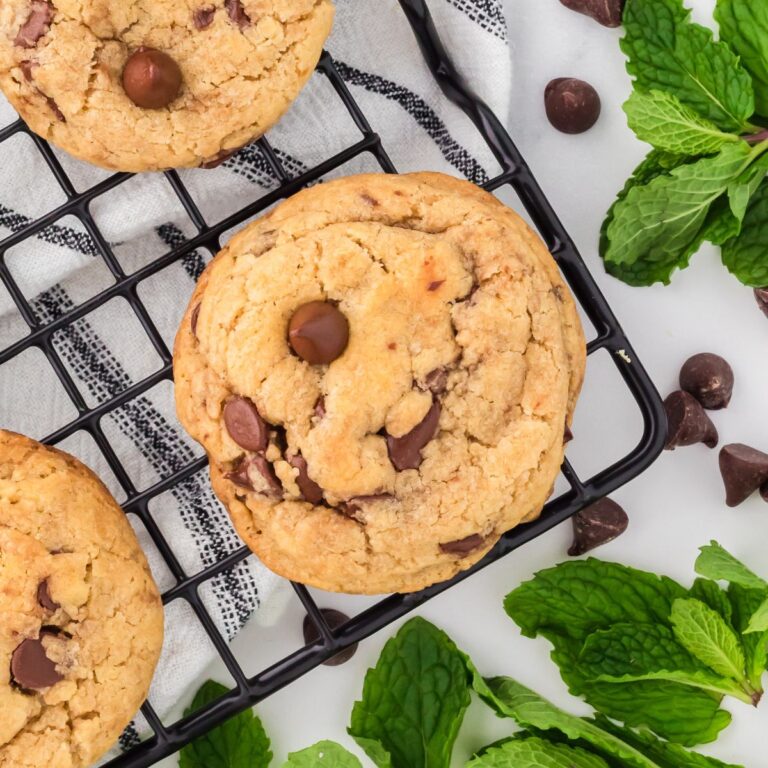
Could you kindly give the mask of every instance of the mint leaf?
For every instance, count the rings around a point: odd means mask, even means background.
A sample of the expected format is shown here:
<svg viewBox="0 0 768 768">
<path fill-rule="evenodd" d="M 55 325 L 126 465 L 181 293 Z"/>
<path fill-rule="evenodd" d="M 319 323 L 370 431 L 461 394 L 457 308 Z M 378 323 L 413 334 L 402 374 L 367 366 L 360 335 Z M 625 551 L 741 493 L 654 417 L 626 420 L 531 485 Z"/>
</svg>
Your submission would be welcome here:
<svg viewBox="0 0 768 768">
<path fill-rule="evenodd" d="M 737 135 L 720 131 L 713 123 L 701 117 L 698 113 L 686 106 L 672 93 L 656 90 L 645 92 L 635 90 L 623 107 L 628 119 L 629 126 L 640 139 L 663 151 L 694 156 L 718 153 L 725 144 L 741 141 Z"/>
<path fill-rule="evenodd" d="M 606 231 L 608 246 L 603 255 L 607 267 L 616 266 L 625 269 L 639 264 L 650 270 L 656 280 L 668 283 L 674 268 L 684 268 L 701 243 L 700 234 L 707 223 L 707 217 L 713 204 L 759 155 L 744 142 L 725 146 L 718 155 L 674 168 L 668 175 L 658 176 L 645 185 L 632 187 L 613 212 L 613 218 Z"/>
<path fill-rule="evenodd" d="M 179 756 L 179 768 L 268 768 L 272 758 L 269 740 L 259 719 L 252 710 L 247 710 L 231 718 L 205 735 L 197 739 L 182 749 Z M 229 693 L 229 689 L 222 685 L 213 681 L 207 681 L 198 691 L 184 715 L 188 715 L 197 710 Z"/>
<path fill-rule="evenodd" d="M 703 663 L 722 676 L 738 681 L 745 681 L 745 657 L 738 638 L 732 629 L 725 622 L 721 616 L 702 602 L 692 599 L 681 599 L 674 602 L 670 618 L 677 640 Z"/>
<path fill-rule="evenodd" d="M 724 243 L 722 250 L 722 259 L 724 264 L 732 274 L 744 284 L 753 287 L 762 287 L 768 284 L 768 258 L 766 254 L 766 241 L 768 237 L 768 183 L 763 183 L 752 199 L 746 212 L 740 234 Z"/>
<path fill-rule="evenodd" d="M 733 610 L 727 594 L 716 582 L 703 578 L 697 578 L 693 586 L 689 592 L 689 596 L 706 604 L 715 611 L 721 615 L 728 624 L 732 624 L 732 614 Z"/>
<path fill-rule="evenodd" d="M 737 584 L 746 589 L 768 590 L 768 583 L 754 573 L 745 565 L 726 550 L 717 542 L 713 540 L 710 544 L 700 548 L 700 554 L 695 563 L 695 570 L 700 575 L 716 581 L 727 581 L 733 584 Z"/>
<path fill-rule="evenodd" d="M 768 631 L 768 595 L 760 606 L 756 610 L 751 617 L 748 625 L 744 632 L 748 634 L 759 632 L 762 633 Z"/>
<path fill-rule="evenodd" d="M 732 680 L 717 675 L 700 662 L 678 643 L 672 630 L 663 625 L 651 624 L 616 624 L 609 629 L 599 631 L 588 637 L 579 657 L 580 672 L 590 681 L 621 683 L 643 680 L 665 680 L 709 691 L 720 695 L 729 694 L 751 703 L 751 698 Z"/>
<path fill-rule="evenodd" d="M 414 618 L 405 624 L 394 637 L 387 642 L 375 667 L 366 674 L 362 700 L 355 703 L 348 731 L 380 768 L 448 768 L 454 743 L 466 709 L 470 702 L 470 690 L 467 670 L 462 655 L 447 635 L 430 623 L 420 618 Z"/>
<path fill-rule="evenodd" d="M 757 112 L 763 115 L 768 115 L 768 6 L 760 2 L 745 2 L 745 0 L 718 0 L 715 12 L 715 17 L 720 27 L 720 38 L 728 44 L 741 58 L 743 65 L 752 75 L 755 92 Z"/>
<path fill-rule="evenodd" d="M 362 768 L 361 761 L 337 743 L 330 741 L 322 741 L 301 751 L 289 754 L 283 768 L 341 768 Z M 246 763 L 241 768 L 250 768 L 250 764 Z"/>
<path fill-rule="evenodd" d="M 554 744 L 538 737 L 531 737 L 507 741 L 487 749 L 468 763 L 466 768 L 609 768 L 607 763 L 601 758 L 582 749 L 562 744 Z"/>
<path fill-rule="evenodd" d="M 742 642 L 746 659 L 747 674 L 751 685 L 758 692 L 762 691 L 762 679 L 768 665 L 768 632 L 760 633 L 742 634 Z M 761 605 L 766 595 L 764 590 L 747 589 L 733 582 L 728 588 L 728 597 L 733 607 L 733 624 L 736 630 L 743 633 L 747 628 L 752 617 Z"/>
<path fill-rule="evenodd" d="M 623 18 L 626 34 L 621 43 L 622 49 L 629 58 L 627 69 L 643 90 L 671 91 L 685 104 L 726 131 L 741 131 L 748 128 L 748 121 L 755 111 L 754 91 L 750 75 L 741 65 L 738 58 L 725 43 L 714 41 L 711 30 L 689 21 L 690 11 L 683 7 L 682 0 L 627 0 Z"/>
</svg>

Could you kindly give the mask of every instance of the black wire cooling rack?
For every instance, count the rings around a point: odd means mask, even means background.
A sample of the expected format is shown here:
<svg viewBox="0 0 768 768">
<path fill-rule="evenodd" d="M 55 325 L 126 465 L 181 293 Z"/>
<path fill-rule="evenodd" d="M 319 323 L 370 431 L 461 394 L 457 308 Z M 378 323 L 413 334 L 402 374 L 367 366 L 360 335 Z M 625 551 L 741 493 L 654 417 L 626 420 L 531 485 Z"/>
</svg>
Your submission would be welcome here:
<svg viewBox="0 0 768 768">
<path fill-rule="evenodd" d="M 172 379 L 172 355 L 136 290 L 144 281 L 200 248 L 217 253 L 222 234 L 362 154 L 371 154 L 385 172 L 397 172 L 384 146 L 347 88 L 329 53 L 324 53 L 317 68 L 327 78 L 362 137 L 330 159 L 300 175 L 290 176 L 266 138 L 257 144 L 280 186 L 215 225 L 208 225 L 192 197 L 174 170 L 165 174 L 198 234 L 130 275 L 125 273 L 88 209 L 93 201 L 131 178 L 129 174 L 114 174 L 86 191 L 77 191 L 47 143 L 31 133 L 20 120 L 0 131 L 0 144 L 20 132 L 30 135 L 67 198 L 64 204 L 0 240 L 0 277 L 30 332 L 0 352 L 0 367 L 26 351 L 35 349 L 43 352 L 76 409 L 78 416 L 45 439 L 55 445 L 82 430 L 93 437 L 127 496 L 123 509 L 141 519 L 177 583 L 162 596 L 165 605 L 181 598 L 191 606 L 236 684 L 232 691 L 214 703 L 171 725 L 164 725 L 148 703 L 142 710 L 154 734 L 109 763 L 110 768 L 141 768 L 154 764 L 231 716 L 259 702 L 300 677 L 350 645 L 359 642 L 455 584 L 570 517 L 582 507 L 611 492 L 641 473 L 661 453 L 664 437 L 664 415 L 658 395 L 621 328 L 559 220 L 501 122 L 467 86 L 442 45 L 425 0 L 399 0 L 411 24 L 428 65 L 446 95 L 467 114 L 495 156 L 503 171 L 484 185 L 491 192 L 510 186 L 517 194 L 547 244 L 597 333 L 587 351 L 608 350 L 639 409 L 643 422 L 643 435 L 633 451 L 587 480 L 581 479 L 566 459 L 562 471 L 570 488 L 549 502 L 539 520 L 510 531 L 480 563 L 451 580 L 414 594 L 389 596 L 336 629 L 329 627 L 307 589 L 294 583 L 295 592 L 317 628 L 321 639 L 248 678 L 200 599 L 200 589 L 208 581 L 246 559 L 250 554 L 245 546 L 194 576 L 188 576 L 149 511 L 149 502 L 204 468 L 205 460 L 200 458 L 145 490 L 138 492 L 101 425 L 102 418 L 160 383 Z M 163 364 L 155 373 L 95 407 L 89 407 L 56 350 L 53 335 L 118 296 L 128 302 Z M 115 281 L 108 288 L 46 324 L 40 322 L 5 263 L 8 250 L 66 216 L 75 216 L 83 225 Z"/>
</svg>

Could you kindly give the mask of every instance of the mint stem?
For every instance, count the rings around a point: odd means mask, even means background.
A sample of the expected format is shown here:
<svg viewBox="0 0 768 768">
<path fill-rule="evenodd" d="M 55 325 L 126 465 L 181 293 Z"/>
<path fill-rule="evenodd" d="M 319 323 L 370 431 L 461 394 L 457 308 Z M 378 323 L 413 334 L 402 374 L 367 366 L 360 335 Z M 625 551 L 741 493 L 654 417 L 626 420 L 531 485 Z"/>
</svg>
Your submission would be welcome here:
<svg viewBox="0 0 768 768">
<path fill-rule="evenodd" d="M 758 144 L 764 141 L 768 140 L 768 128 L 757 133 L 747 136 L 743 137 L 746 142 L 750 144 Z"/>
</svg>

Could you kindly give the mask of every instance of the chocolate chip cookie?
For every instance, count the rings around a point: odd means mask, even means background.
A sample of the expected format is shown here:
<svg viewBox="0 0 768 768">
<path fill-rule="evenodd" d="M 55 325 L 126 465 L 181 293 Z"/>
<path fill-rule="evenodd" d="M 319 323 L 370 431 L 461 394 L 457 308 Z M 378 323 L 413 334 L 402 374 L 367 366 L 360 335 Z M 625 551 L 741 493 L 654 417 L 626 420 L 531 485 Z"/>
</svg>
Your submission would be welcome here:
<svg viewBox="0 0 768 768">
<path fill-rule="evenodd" d="M 312 73 L 332 24 L 332 0 L 156 0 L 150 4 L 134 0 L 5 0 L 0 5 L 0 87 L 31 129 L 74 155 L 102 167 L 124 171 L 138 171 L 214 165 L 269 129 L 288 108 Z"/>
<path fill-rule="evenodd" d="M 18 435 L 0 430 L 0 768 L 38 767 L 77 768 L 91 765 L 111 747 L 145 698 L 163 641 L 163 613 L 160 599 L 133 531 L 109 492 L 90 471 L 72 457 Z"/>
<path fill-rule="evenodd" d="M 176 400 L 181 421 L 210 454 L 213 487 L 227 506 L 242 537 L 268 566 L 286 577 L 330 590 L 366 593 L 414 590 L 450 577 L 480 559 L 505 531 L 539 514 L 562 463 L 564 437 L 582 381 L 585 363 L 584 338 L 571 296 L 545 246 L 515 213 L 473 185 L 437 173 L 400 176 L 368 175 L 338 180 L 301 192 L 237 235 L 213 261 L 200 280 L 177 337 L 175 360 Z"/>
</svg>

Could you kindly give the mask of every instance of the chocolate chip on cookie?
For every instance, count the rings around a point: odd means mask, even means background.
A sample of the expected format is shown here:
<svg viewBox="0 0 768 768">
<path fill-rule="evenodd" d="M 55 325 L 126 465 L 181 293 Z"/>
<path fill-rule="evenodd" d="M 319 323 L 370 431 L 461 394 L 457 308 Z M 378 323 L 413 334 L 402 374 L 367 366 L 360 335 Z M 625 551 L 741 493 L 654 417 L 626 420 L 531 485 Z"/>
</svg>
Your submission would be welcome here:
<svg viewBox="0 0 768 768">
<path fill-rule="evenodd" d="M 202 6 L 193 12 L 193 19 L 196 29 L 203 30 L 210 26 L 213 22 L 216 10 L 214 6 L 209 5 L 205 6 Z"/>
<path fill-rule="evenodd" d="M 342 355 L 348 345 L 349 337 L 349 326 L 346 316 L 334 305 L 328 302 L 314 301 L 305 304 L 298 308 L 290 320 L 288 332 L 289 342 L 293 350 L 300 358 L 313 365 L 327 365 Z"/>
<path fill-rule="evenodd" d="M 324 418 L 326 414 L 325 405 L 325 398 L 322 396 L 320 396 L 315 403 L 313 410 L 315 416 L 319 419 Z"/>
<path fill-rule="evenodd" d="M 268 488 L 265 494 L 274 497 L 280 497 L 283 493 L 283 487 L 276 475 L 272 464 L 262 455 L 256 455 L 251 460 L 254 466 L 262 476 L 267 483 Z"/>
<path fill-rule="evenodd" d="M 125 92 L 136 106 L 146 109 L 160 109 L 166 107 L 178 97 L 182 83 L 182 73 L 176 61 L 167 54 L 152 48 L 142 47 L 137 50 L 128 58 L 123 73 L 122 81 Z"/>
<path fill-rule="evenodd" d="M 428 284 L 427 289 L 430 292 L 434 292 L 438 290 L 446 281 L 443 279 L 439 279 L 441 280 L 436 280 L 432 281 Z"/>
<path fill-rule="evenodd" d="M 425 378 L 423 388 L 428 390 L 437 395 L 443 394 L 446 390 L 447 387 L 448 373 L 445 368 L 439 368 L 430 372 Z"/>
<path fill-rule="evenodd" d="M 53 600 L 50 594 L 48 579 L 46 579 L 39 584 L 37 592 L 37 598 L 39 605 L 48 611 L 54 612 L 60 608 L 60 605 Z"/>
<path fill-rule="evenodd" d="M 311 504 L 318 504 L 322 502 L 323 498 L 323 491 L 321 487 L 309 477 L 307 463 L 303 456 L 299 454 L 288 458 L 288 463 L 293 467 L 298 470 L 298 474 L 296 478 L 296 482 L 304 499 Z"/>
<path fill-rule="evenodd" d="M 28 17 L 19 30 L 14 41 L 14 45 L 24 48 L 34 48 L 41 37 L 45 36 L 49 30 L 54 14 L 54 9 L 53 4 L 44 0 L 32 0 Z"/>
<path fill-rule="evenodd" d="M 262 452 L 266 450 L 268 444 L 269 432 L 268 427 L 254 403 L 248 398 L 236 396 L 227 401 L 223 410 L 223 418 L 227 431 L 234 442 L 246 450 L 257 452 Z"/>
<path fill-rule="evenodd" d="M 249 476 L 249 469 L 251 465 L 251 461 L 248 457 L 244 456 L 239 461 L 233 470 L 225 474 L 226 479 L 241 487 L 251 490 L 255 490 Z"/>
<path fill-rule="evenodd" d="M 475 551 L 483 546 L 485 542 L 484 537 L 479 534 L 473 534 L 462 539 L 439 544 L 440 549 L 443 553 L 457 555 L 463 557 Z"/>
<path fill-rule="evenodd" d="M 349 621 L 349 617 L 337 610 L 324 608 L 320 610 L 322 615 L 329 627 L 333 630 L 345 624 Z M 316 626 L 308 614 L 303 621 L 303 631 L 305 644 L 309 645 L 314 643 L 320 639 L 320 634 Z M 336 666 L 344 663 L 353 657 L 359 645 L 353 644 L 323 663 L 328 666 Z"/>
<path fill-rule="evenodd" d="M 190 320 L 190 324 L 193 335 L 197 338 L 197 326 L 201 309 L 201 305 L 202 304 L 198 303 L 193 310 L 191 314 Z"/>
<path fill-rule="evenodd" d="M 231 20 L 235 23 L 242 29 L 248 26 L 252 22 L 245 10 L 241 0 L 225 0 L 225 7 Z"/>
<path fill-rule="evenodd" d="M 423 458 L 420 451 L 434 438 L 438 428 L 441 410 L 440 404 L 435 401 L 422 421 L 408 433 L 400 437 L 394 437 L 390 435 L 386 435 L 387 446 L 391 462 L 398 471 L 409 469 L 416 469 L 421 465 Z"/>
<path fill-rule="evenodd" d="M 31 691 L 40 691 L 49 688 L 62 680 L 63 676 L 57 671 L 55 663 L 47 655 L 41 639 L 25 639 L 13 652 L 11 659 L 11 672 L 13 680 L 21 689 Z"/>
</svg>

